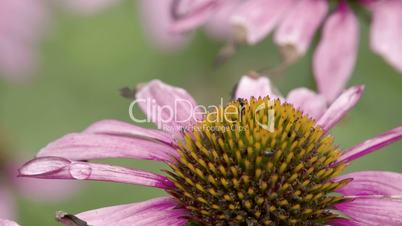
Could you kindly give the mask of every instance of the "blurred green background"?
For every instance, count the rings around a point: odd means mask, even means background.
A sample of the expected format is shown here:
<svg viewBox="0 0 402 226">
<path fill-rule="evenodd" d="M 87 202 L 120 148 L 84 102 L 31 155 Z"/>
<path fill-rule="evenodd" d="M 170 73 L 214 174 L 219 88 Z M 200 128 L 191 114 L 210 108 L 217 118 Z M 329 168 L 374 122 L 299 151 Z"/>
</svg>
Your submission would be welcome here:
<svg viewBox="0 0 402 226">
<path fill-rule="evenodd" d="M 143 33 L 137 12 L 132 2 L 126 2 L 90 17 L 78 17 L 57 11 L 53 13 L 54 19 L 51 31 L 41 47 L 42 59 L 42 68 L 31 83 L 19 85 L 0 82 L 0 121 L 17 150 L 31 156 L 49 142 L 69 132 L 82 130 L 91 123 L 101 119 L 110 118 L 129 121 L 128 109 L 129 101 L 119 96 L 119 89 L 125 86 L 130 86 L 156 78 L 173 85 L 185 88 L 202 104 L 218 104 L 220 96 L 229 99 L 231 90 L 240 77 L 249 70 L 270 67 L 278 64 L 279 58 L 275 47 L 270 39 L 250 48 L 243 47 L 225 64 L 217 69 L 212 68 L 212 62 L 221 44 L 208 38 L 203 32 L 198 32 L 191 43 L 181 51 L 174 53 L 162 53 L 152 47 Z M 366 84 L 366 92 L 361 101 L 345 120 L 332 131 L 340 147 L 347 148 L 392 128 L 402 124 L 402 77 L 368 49 L 368 27 L 366 23 L 361 26 L 362 38 L 357 66 L 349 85 Z M 145 200 L 149 198 L 164 195 L 160 190 L 129 185 L 97 182 L 84 182 L 86 186 L 81 192 L 68 201 L 55 204 L 42 204 L 18 197 L 18 222 L 24 225 L 55 225 L 54 214 L 57 209 L 73 213 L 101 207 Z M 385 170 L 402 172 L 402 141 L 354 162 L 348 170 Z M 315 85 L 311 71 L 311 52 L 290 68 L 285 75 L 271 77 L 284 95 L 291 89 L 302 86 L 314 89 Z M 159 164 L 141 161 L 113 160 L 113 163 L 156 171 L 164 167 Z"/>
</svg>

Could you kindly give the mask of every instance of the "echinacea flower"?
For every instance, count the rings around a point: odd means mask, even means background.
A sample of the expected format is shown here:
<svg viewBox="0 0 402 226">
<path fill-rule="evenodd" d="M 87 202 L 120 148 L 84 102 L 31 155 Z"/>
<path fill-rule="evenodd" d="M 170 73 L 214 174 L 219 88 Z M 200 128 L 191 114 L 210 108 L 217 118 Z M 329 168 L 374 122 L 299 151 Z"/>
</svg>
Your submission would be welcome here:
<svg viewBox="0 0 402 226">
<path fill-rule="evenodd" d="M 47 23 L 46 18 L 48 14 L 46 5 L 44 0 L 27 1 L 21 0 L 2 0 L 0 4 L 0 74 L 6 78 L 13 81 L 20 81 L 31 75 L 35 72 L 39 60 L 38 53 L 38 47 L 42 38 Z"/>
<path fill-rule="evenodd" d="M 321 114 L 316 114 L 316 121 L 304 113 L 304 106 L 311 105 L 308 94 L 304 103 L 301 92 L 298 109 L 272 92 L 269 81 L 265 78 L 243 77 L 235 92 L 235 99 L 224 106 L 220 106 L 204 115 L 192 114 L 200 109 L 192 97 L 183 89 L 170 86 L 156 80 L 140 87 L 136 95 L 136 103 L 158 127 L 166 130 L 146 129 L 123 122 L 108 120 L 97 122 L 82 132 L 69 134 L 43 148 L 34 159 L 26 163 L 19 171 L 20 176 L 47 179 L 93 180 L 141 185 L 163 189 L 169 195 L 147 201 L 103 208 L 74 215 L 60 212 L 57 216 L 59 221 L 67 225 L 139 225 L 183 225 L 191 221 L 203 225 L 382 225 L 396 226 L 402 224 L 402 175 L 396 173 L 375 171 L 357 172 L 339 176 L 352 161 L 401 139 L 402 126 L 346 150 L 340 150 L 328 132 L 359 100 L 363 91 L 363 86 L 352 87 L 344 92 Z M 123 158 L 160 161 L 168 164 L 167 176 L 136 169 L 91 162 L 92 159 Z M 164 110 L 157 113 L 149 106 L 150 102 Z M 174 120 L 167 120 L 171 111 L 165 109 L 174 109 Z M 189 114 L 197 117 L 188 118 Z"/>
<path fill-rule="evenodd" d="M 242 1 L 236 0 L 165 0 L 163 5 L 154 5 L 154 9 L 149 6 L 143 14 L 154 14 L 154 12 L 161 12 L 170 13 L 171 24 L 167 26 L 166 21 L 160 23 L 164 32 L 172 35 L 184 34 L 203 26 L 209 31 L 214 31 L 220 37 L 232 42 L 242 43 L 253 45 L 263 40 L 275 30 L 273 38 L 274 42 L 281 47 L 281 51 L 285 57 L 285 63 L 292 62 L 306 53 L 317 31 L 322 28 L 322 35 L 314 54 L 313 70 L 318 86 L 319 91 L 326 97 L 329 102 L 333 101 L 344 88 L 353 71 L 357 56 L 359 41 L 359 22 L 353 10 L 368 10 L 372 15 L 372 19 L 370 36 L 371 40 L 370 45 L 373 51 L 378 54 L 399 71 L 402 72 L 402 43 L 400 39 L 402 32 L 402 1 L 398 0 L 340 0 L 333 4 L 328 0 L 246 0 Z M 155 26 L 158 15 L 154 15 L 152 24 L 146 25 Z"/>
<path fill-rule="evenodd" d="M 17 171 L 18 167 L 21 163 L 21 161 L 12 160 L 10 149 L 5 144 L 4 137 L 0 135 L 0 176 L 1 180 L 0 185 L 0 225 L 3 226 L 13 225 L 9 222 L 2 222 L 2 219 L 14 220 L 17 216 L 18 209 L 14 195 L 21 195 L 31 200 L 46 202 L 56 202 L 72 196 L 79 188 L 78 184 L 67 181 L 58 180 L 52 181 L 40 181 L 29 178 L 17 178 Z"/>
</svg>

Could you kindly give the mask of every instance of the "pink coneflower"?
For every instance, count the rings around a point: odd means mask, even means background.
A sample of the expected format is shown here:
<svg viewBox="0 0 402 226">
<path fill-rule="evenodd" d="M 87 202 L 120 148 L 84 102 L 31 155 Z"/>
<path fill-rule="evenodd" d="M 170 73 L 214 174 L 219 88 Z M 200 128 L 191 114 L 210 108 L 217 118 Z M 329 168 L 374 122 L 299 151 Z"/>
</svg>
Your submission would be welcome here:
<svg viewBox="0 0 402 226">
<path fill-rule="evenodd" d="M 202 119 L 198 116 L 188 120 L 188 115 L 200 109 L 192 97 L 183 89 L 170 86 L 156 80 L 140 87 L 136 95 L 136 102 L 160 128 L 183 128 L 173 131 L 147 129 L 122 122 L 111 120 L 97 122 L 82 132 L 69 134 L 43 148 L 34 159 L 28 162 L 19 170 L 20 176 L 47 179 L 93 180 L 141 185 L 163 189 L 169 195 L 143 202 L 103 208 L 74 215 L 58 212 L 59 221 L 68 225 L 180 225 L 192 222 L 208 225 L 402 225 L 401 175 L 389 172 L 364 171 L 339 176 L 352 161 L 381 148 L 402 138 L 402 126 L 346 150 L 340 150 L 328 132 L 359 100 L 363 90 L 361 86 L 352 87 L 344 92 L 315 120 L 304 114 L 304 103 L 297 109 L 287 101 L 271 98 L 276 96 L 266 78 L 243 77 L 236 90 L 234 100 L 207 113 Z M 160 161 L 168 164 L 167 176 L 136 169 L 90 162 L 92 160 L 105 158 L 127 158 Z M 159 117 L 143 100 L 150 100 L 164 110 Z M 175 120 L 168 120 L 169 107 L 175 108 Z M 265 129 L 266 125 L 273 126 L 273 130 Z"/>
<path fill-rule="evenodd" d="M 8 79 L 15 81 L 20 81 L 34 73 L 38 63 L 38 47 L 46 26 L 46 18 L 48 13 L 45 2 L 41 0 L 30 1 L 18 0 L 2 0 L 0 4 L 0 74 Z"/>
<path fill-rule="evenodd" d="M 330 10 L 330 0 L 246 0 L 242 1 L 236 0 L 165 0 L 171 4 L 158 5 L 160 11 L 170 12 L 173 21 L 169 26 L 164 26 L 164 31 L 173 34 L 183 34 L 203 26 L 209 31 L 213 31 L 228 40 L 253 45 L 266 38 L 272 31 L 276 29 L 273 39 L 276 44 L 280 46 L 285 56 L 285 62 L 292 62 L 306 53 L 316 32 L 322 28 L 321 39 L 315 51 L 314 56 L 313 68 L 319 90 L 330 102 L 334 100 L 344 88 L 352 73 L 357 56 L 359 41 L 359 23 L 352 8 L 368 10 L 372 14 L 371 35 L 371 48 L 398 70 L 402 72 L 402 43 L 399 39 L 402 35 L 402 1 L 398 0 L 338 0 Z M 152 14 L 154 10 L 147 10 L 145 14 Z"/>
</svg>

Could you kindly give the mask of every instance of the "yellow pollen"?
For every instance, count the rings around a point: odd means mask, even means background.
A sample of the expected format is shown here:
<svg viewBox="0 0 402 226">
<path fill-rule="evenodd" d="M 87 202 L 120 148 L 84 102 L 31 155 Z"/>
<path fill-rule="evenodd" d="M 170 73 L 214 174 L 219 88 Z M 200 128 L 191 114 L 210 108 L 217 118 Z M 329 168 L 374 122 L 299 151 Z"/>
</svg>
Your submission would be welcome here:
<svg viewBox="0 0 402 226">
<path fill-rule="evenodd" d="M 196 125 L 193 130 L 185 132 L 184 140 L 179 146 L 180 157 L 171 165 L 170 180 L 177 186 L 167 191 L 176 198 L 182 207 L 188 210 L 187 218 L 191 221 L 203 225 L 299 225 L 303 226 L 318 225 L 325 225 L 338 216 L 332 209 L 335 204 L 345 201 L 345 198 L 333 192 L 351 181 L 345 180 L 334 182 L 332 179 L 340 174 L 347 165 L 335 163 L 341 153 L 333 143 L 334 139 L 317 126 L 315 121 L 294 108 L 292 105 L 265 97 L 247 100 L 241 99 L 232 102 L 207 115 L 203 121 Z"/>
</svg>

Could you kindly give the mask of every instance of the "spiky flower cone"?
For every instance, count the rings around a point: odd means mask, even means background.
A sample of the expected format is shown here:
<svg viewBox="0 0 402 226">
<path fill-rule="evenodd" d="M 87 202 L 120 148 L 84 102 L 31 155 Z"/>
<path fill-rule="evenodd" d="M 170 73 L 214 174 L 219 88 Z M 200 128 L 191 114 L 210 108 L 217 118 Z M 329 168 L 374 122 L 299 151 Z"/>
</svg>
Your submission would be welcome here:
<svg viewBox="0 0 402 226">
<path fill-rule="evenodd" d="M 279 100 L 271 101 L 267 98 L 253 99 L 249 102 L 245 100 L 235 101 L 215 112 L 209 113 L 205 120 L 194 128 L 194 132 L 185 134 L 185 143 L 180 146 L 180 157 L 175 164 L 170 165 L 173 171 L 170 175 L 177 188 L 168 191 L 192 214 L 188 218 L 197 222 L 208 225 L 321 225 L 338 216 L 330 210 L 332 205 L 344 201 L 344 198 L 333 194 L 336 189 L 348 183 L 348 179 L 334 183 L 331 179 L 340 174 L 345 169 L 345 164 L 334 164 L 340 153 L 333 144 L 333 137 L 324 134 L 322 129 L 315 126 L 315 122 L 298 111 L 288 104 L 281 104 Z M 271 122 L 274 127 L 273 132 L 267 127 Z"/>
</svg>

